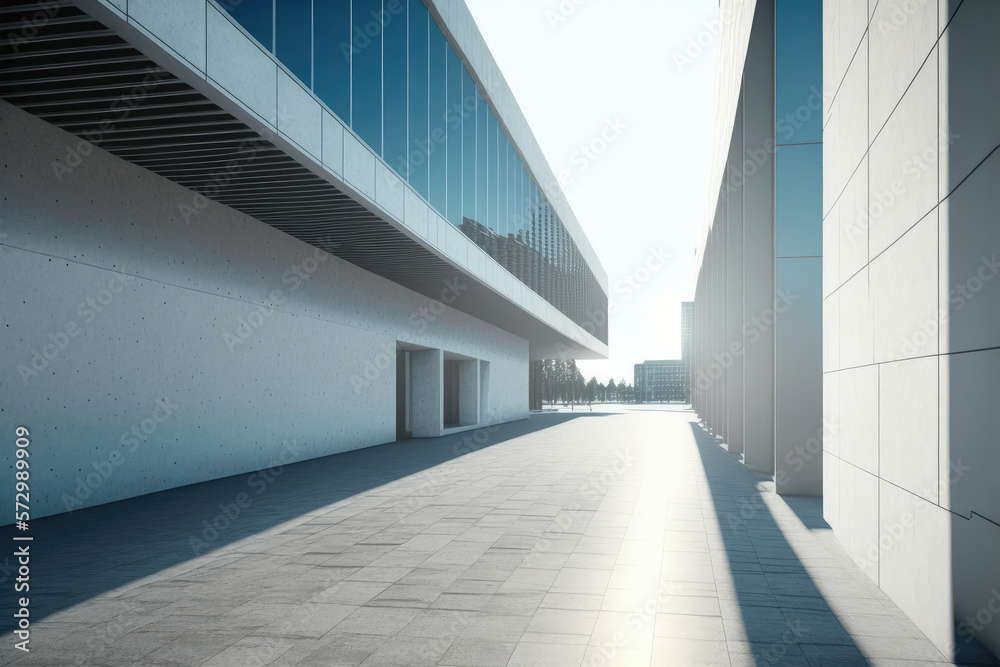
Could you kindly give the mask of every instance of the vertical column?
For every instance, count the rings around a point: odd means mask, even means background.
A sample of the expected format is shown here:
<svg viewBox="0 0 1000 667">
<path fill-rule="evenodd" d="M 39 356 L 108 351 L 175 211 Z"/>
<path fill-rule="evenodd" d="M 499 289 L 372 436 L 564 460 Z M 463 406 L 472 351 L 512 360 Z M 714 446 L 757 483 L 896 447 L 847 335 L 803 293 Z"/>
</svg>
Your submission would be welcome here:
<svg viewBox="0 0 1000 667">
<path fill-rule="evenodd" d="M 775 0 L 775 135 L 778 142 L 774 153 L 775 197 L 775 478 L 777 493 L 822 496 L 822 139 L 822 0 Z"/>
<path fill-rule="evenodd" d="M 727 377 L 727 443 L 729 452 L 735 454 L 744 452 L 744 344 L 743 336 L 744 310 L 744 278 L 743 255 L 744 249 L 743 188 L 735 186 L 728 170 L 722 186 L 727 202 L 726 210 L 727 220 L 727 300 L 726 304 L 727 320 L 726 334 L 727 346 L 723 359 L 728 366 Z M 729 165 L 741 165 L 743 146 L 743 94 L 741 90 L 734 125 L 729 156 Z"/>
<path fill-rule="evenodd" d="M 721 374 L 717 388 L 719 404 L 718 425 L 715 433 L 728 443 L 728 404 L 729 368 L 726 362 L 727 332 L 729 317 L 726 306 L 728 298 L 728 283 L 727 244 L 728 226 L 727 211 L 728 200 L 724 188 L 720 193 L 716 219 L 716 244 L 718 293 L 716 307 L 718 318 L 716 330 L 716 358 L 720 366 Z"/>
<path fill-rule="evenodd" d="M 744 311 L 746 322 L 744 369 L 747 390 L 744 405 L 744 461 L 748 468 L 765 473 L 774 473 L 774 334 L 773 325 L 774 285 L 774 172 L 769 150 L 774 144 L 774 0 L 758 0 L 756 7 L 744 73 L 744 137 L 742 159 L 744 213 L 743 260 L 744 286 Z M 760 165 L 747 156 L 765 156 Z"/>
<path fill-rule="evenodd" d="M 479 360 L 464 360 L 459 363 L 459 424 L 464 425 L 472 425 L 479 422 L 480 395 L 479 364 Z"/>
<path fill-rule="evenodd" d="M 413 436 L 418 437 L 436 437 L 440 435 L 443 427 L 443 354 L 440 349 L 413 350 L 412 357 L 412 372 Z"/>
</svg>

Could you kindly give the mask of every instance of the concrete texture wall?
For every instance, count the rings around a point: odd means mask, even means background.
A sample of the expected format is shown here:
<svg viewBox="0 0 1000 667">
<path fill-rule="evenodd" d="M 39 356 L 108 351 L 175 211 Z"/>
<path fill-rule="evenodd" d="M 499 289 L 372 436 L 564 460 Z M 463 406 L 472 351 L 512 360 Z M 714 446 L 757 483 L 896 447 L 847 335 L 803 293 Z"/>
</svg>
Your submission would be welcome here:
<svg viewBox="0 0 1000 667">
<path fill-rule="evenodd" d="M 178 486 L 395 440 L 395 352 L 397 340 L 490 361 L 490 421 L 499 422 L 527 417 L 528 342 L 330 256 L 251 218 L 211 202 L 187 225 L 179 205 L 190 204 L 194 193 L 110 155 L 0 101 L 0 154 L 7 156 L 0 173 L 4 204 L 0 212 L 0 276 L 7 287 L 0 295 L 6 341 L 0 354 L 0 402 L 5 431 L 24 424 L 32 432 L 32 517 L 38 517 Z M 74 166 L 69 173 L 52 171 L 55 159 Z M 12 470 L 12 449 L 3 452 L 2 468 Z"/>
<path fill-rule="evenodd" d="M 839 427 L 825 439 L 824 513 L 842 543 L 862 568 L 946 654 L 966 650 L 973 635 L 1000 656 L 1000 412 L 996 409 L 1000 388 L 1000 224 L 1000 54 L 995 41 L 1000 29 L 1000 4 L 992 0 L 844 2 L 828 0 L 824 3 L 825 134 L 824 179 L 824 408 L 827 421 Z"/>
</svg>

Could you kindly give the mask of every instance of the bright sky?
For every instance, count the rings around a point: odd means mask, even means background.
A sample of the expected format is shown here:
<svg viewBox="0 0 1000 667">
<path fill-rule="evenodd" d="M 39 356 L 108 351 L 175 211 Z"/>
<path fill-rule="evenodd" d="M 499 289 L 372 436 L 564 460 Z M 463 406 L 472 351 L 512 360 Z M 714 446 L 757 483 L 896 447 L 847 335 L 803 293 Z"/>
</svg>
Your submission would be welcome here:
<svg viewBox="0 0 1000 667">
<path fill-rule="evenodd" d="M 714 78 L 718 0 L 465 0 L 556 176 L 566 173 L 562 188 L 607 272 L 613 310 L 610 323 L 610 360 L 578 362 L 586 377 L 632 381 L 634 364 L 647 359 L 680 358 L 680 302 L 693 298 L 694 254 L 706 199 Z M 581 149 L 603 135 L 613 139 L 599 155 L 600 140 L 588 157 Z"/>
</svg>

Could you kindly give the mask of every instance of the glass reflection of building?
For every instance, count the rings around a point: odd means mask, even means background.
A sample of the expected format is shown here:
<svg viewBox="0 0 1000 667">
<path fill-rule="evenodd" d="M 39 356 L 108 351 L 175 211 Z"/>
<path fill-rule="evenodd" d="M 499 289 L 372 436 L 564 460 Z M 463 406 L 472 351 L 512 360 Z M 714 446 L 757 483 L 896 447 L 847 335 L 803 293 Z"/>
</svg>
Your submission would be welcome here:
<svg viewBox="0 0 1000 667">
<path fill-rule="evenodd" d="M 607 298 L 571 237 L 548 202 L 486 98 L 428 8 L 421 0 L 224 0 L 219 4 L 348 126 L 435 209 L 531 289 L 606 344 L 608 324 L 594 313 L 606 312 Z"/>
</svg>

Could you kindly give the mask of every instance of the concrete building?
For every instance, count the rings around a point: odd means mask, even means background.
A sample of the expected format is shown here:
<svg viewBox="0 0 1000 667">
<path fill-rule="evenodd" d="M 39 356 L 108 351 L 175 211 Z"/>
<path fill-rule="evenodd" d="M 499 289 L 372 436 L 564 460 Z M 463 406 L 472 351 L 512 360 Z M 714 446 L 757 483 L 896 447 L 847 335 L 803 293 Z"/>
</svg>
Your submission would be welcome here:
<svg viewBox="0 0 1000 667">
<path fill-rule="evenodd" d="M 674 402 L 689 403 L 691 399 L 692 327 L 693 302 L 681 302 L 681 336 L 682 358 L 678 360 L 656 360 L 634 365 L 634 375 L 635 403 L 651 402 Z"/>
<path fill-rule="evenodd" d="M 527 417 L 530 359 L 607 357 L 607 278 L 463 1 L 230 2 L 211 0 L 81 0 L 5 5 L 0 98 L 1 276 L 5 332 L 0 393 L 6 431 L 25 425 L 33 437 L 31 494 L 33 518 L 405 438 L 443 435 Z M 13 448 L 6 448 L 0 461 L 13 471 Z"/>
<path fill-rule="evenodd" d="M 779 494 L 820 495 L 822 486 L 822 328 L 822 73 L 822 1 L 763 0 L 758 2 L 723 2 L 715 116 L 715 137 L 705 237 L 698 253 L 694 330 L 695 346 L 692 380 L 693 405 L 707 427 L 753 471 L 774 476 Z"/>
<path fill-rule="evenodd" d="M 685 364 L 689 394 L 688 400 L 690 400 L 690 382 L 692 361 L 693 345 L 693 302 L 681 302 L 682 315 L 681 316 L 681 338 L 682 360 Z"/>
<path fill-rule="evenodd" d="M 1000 389 L 1000 222 L 1000 48 L 1000 3 L 990 0 L 824 4 L 825 151 L 824 160 L 824 414 L 831 427 L 824 442 L 824 515 L 856 562 L 947 655 L 964 655 L 974 636 L 1000 657 Z"/>
<path fill-rule="evenodd" d="M 1000 424 L 996 407 L 1000 388 L 1000 285 L 997 275 L 1000 145 L 1000 4 L 991 0 L 846 2 L 785 0 L 723 1 L 712 182 L 696 297 L 694 405 L 707 427 L 751 468 L 773 476 L 778 493 L 823 493 L 824 517 L 856 563 L 946 655 L 962 660 L 981 643 L 1000 656 Z"/>
<path fill-rule="evenodd" d="M 648 360 L 634 366 L 634 377 L 635 403 L 665 402 L 676 402 L 687 403 L 689 399 L 689 376 L 686 372 L 686 366 L 682 360 Z"/>
</svg>

